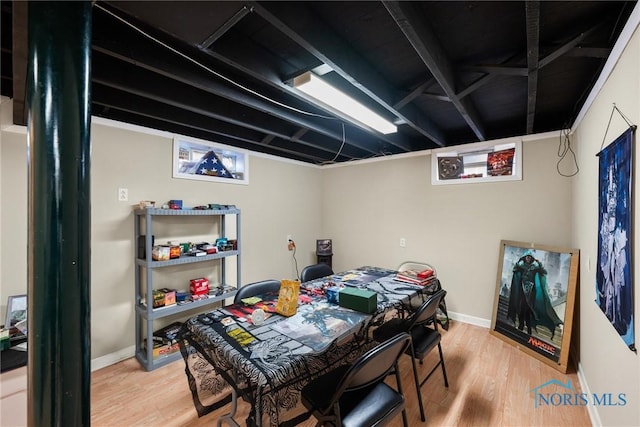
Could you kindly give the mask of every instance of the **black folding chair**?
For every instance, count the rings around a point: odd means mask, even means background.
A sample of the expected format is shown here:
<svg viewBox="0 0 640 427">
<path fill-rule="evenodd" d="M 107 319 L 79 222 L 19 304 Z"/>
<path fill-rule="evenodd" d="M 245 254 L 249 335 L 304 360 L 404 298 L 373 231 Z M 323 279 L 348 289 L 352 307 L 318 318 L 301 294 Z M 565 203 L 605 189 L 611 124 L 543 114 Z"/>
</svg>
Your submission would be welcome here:
<svg viewBox="0 0 640 427">
<path fill-rule="evenodd" d="M 334 274 L 332 268 L 327 264 L 321 263 L 307 266 L 302 270 L 300 277 L 301 282 L 305 282 L 309 281 Z"/>
<path fill-rule="evenodd" d="M 441 289 L 429 297 L 416 311 L 406 318 L 394 318 L 384 323 L 373 331 L 373 339 L 381 343 L 400 333 L 409 333 L 412 339 L 412 344 L 404 351 L 411 356 L 415 382 L 421 417 L 422 421 L 426 421 L 421 393 L 421 388 L 438 367 L 441 365 L 445 387 L 448 387 L 448 382 L 441 344 L 441 336 L 438 330 L 437 310 L 441 300 L 446 295 L 446 291 Z M 437 346 L 439 354 L 439 361 L 422 381 L 419 380 L 415 360 L 418 359 L 422 365 L 425 356 Z"/>
<path fill-rule="evenodd" d="M 240 303 L 242 299 L 258 295 L 263 295 L 269 293 L 273 293 L 277 294 L 280 288 L 281 282 L 282 281 L 278 280 L 271 279 L 262 281 L 250 283 L 240 287 L 237 291 L 234 298 L 234 303 Z"/>
<path fill-rule="evenodd" d="M 351 427 L 368 427 L 384 425 L 402 411 L 404 427 L 408 426 L 404 399 L 398 366 L 398 359 L 409 347 L 411 338 L 406 332 L 392 337 L 366 352 L 351 365 L 344 365 L 312 381 L 303 388 L 301 394 L 302 403 L 318 421 L 316 426 L 325 425 Z M 396 373 L 397 391 L 383 381 L 390 373 Z"/>
</svg>

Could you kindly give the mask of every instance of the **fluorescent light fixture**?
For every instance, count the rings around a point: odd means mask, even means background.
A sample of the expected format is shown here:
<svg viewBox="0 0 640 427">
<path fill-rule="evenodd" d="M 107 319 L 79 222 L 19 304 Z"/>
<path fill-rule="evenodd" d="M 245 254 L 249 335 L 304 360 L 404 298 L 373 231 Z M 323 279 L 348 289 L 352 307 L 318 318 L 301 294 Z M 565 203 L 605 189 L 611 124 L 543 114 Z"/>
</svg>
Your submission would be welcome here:
<svg viewBox="0 0 640 427">
<path fill-rule="evenodd" d="M 362 104 L 329 84 L 313 73 L 309 71 L 298 76 L 293 79 L 293 87 L 303 92 L 312 98 L 324 107 L 347 119 L 367 128 L 373 129 L 383 134 L 397 133 L 397 126 L 371 110 Z"/>
</svg>

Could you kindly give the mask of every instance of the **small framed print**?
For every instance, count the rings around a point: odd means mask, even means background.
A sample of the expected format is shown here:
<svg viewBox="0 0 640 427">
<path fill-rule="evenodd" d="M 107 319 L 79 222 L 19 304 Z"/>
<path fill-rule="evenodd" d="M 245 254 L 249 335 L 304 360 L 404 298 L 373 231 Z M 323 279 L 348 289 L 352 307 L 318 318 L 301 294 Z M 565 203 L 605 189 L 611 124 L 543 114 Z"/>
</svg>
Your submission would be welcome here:
<svg viewBox="0 0 640 427">
<path fill-rule="evenodd" d="M 17 333 L 19 329 L 18 326 L 24 327 L 27 317 L 27 295 L 17 295 L 13 296 L 9 296 L 8 299 L 5 323 L 3 328 L 11 330 L 12 333 Z"/>
<path fill-rule="evenodd" d="M 321 256 L 332 255 L 332 240 L 330 239 L 318 239 L 316 242 L 316 254 Z"/>
<path fill-rule="evenodd" d="M 224 183 L 241 184 L 248 184 L 248 152 L 243 150 L 207 141 L 182 138 L 174 138 L 173 145 L 173 177 L 177 178 Z"/>
</svg>

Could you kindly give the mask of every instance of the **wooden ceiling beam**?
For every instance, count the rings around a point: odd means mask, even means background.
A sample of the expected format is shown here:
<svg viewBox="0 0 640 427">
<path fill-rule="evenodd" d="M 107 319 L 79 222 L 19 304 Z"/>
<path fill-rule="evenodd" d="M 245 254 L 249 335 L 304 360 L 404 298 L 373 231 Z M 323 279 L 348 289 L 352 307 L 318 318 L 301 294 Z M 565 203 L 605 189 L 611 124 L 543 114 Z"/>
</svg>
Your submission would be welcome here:
<svg viewBox="0 0 640 427">
<path fill-rule="evenodd" d="M 197 46 L 202 49 L 207 49 L 212 45 L 232 28 L 239 22 L 248 14 L 251 12 L 251 8 L 244 4 L 237 12 L 222 25 L 218 28 L 208 37 Z"/>
<path fill-rule="evenodd" d="M 539 61 L 539 68 L 543 68 L 550 63 L 570 51 L 586 38 L 600 28 L 606 21 L 606 19 L 603 19 L 589 29 L 577 35 L 567 42 L 558 47 L 552 52 Z"/>
<path fill-rule="evenodd" d="M 424 94 L 428 88 L 432 86 L 436 82 L 434 78 L 430 78 L 426 80 L 426 81 L 419 85 L 405 96 L 396 102 L 393 106 L 396 110 L 399 110 L 411 102 L 415 99 Z"/>
<path fill-rule="evenodd" d="M 428 22 L 424 18 L 413 2 L 383 1 L 384 5 L 418 55 L 442 88 L 460 114 L 479 140 L 486 140 L 485 132 L 479 115 L 469 98 L 459 98 L 456 93 L 456 84 L 452 66 L 444 50 L 439 43 Z"/>
<path fill-rule="evenodd" d="M 13 9 L 12 14 L 12 33 L 13 43 L 12 47 L 13 61 L 12 79 L 13 89 L 13 124 L 26 126 L 27 122 L 26 81 L 27 73 L 28 51 L 28 29 L 27 14 L 28 2 L 13 1 L 12 4 Z"/>
<path fill-rule="evenodd" d="M 525 2 L 526 16 L 527 53 L 528 78 L 527 101 L 526 134 L 531 134 L 533 130 L 536 108 L 538 80 L 539 58 L 539 43 L 540 21 L 540 4 L 538 0 L 529 0 Z"/>
<path fill-rule="evenodd" d="M 612 50 L 611 48 L 601 48 L 591 47 L 577 46 L 569 50 L 566 54 L 567 56 L 578 57 L 585 57 L 605 59 L 608 58 Z"/>
<path fill-rule="evenodd" d="M 495 74 L 487 74 L 479 78 L 469 85 L 464 89 L 457 93 L 457 98 L 461 99 L 469 95 L 479 88 L 492 81 L 496 76 Z"/>
</svg>

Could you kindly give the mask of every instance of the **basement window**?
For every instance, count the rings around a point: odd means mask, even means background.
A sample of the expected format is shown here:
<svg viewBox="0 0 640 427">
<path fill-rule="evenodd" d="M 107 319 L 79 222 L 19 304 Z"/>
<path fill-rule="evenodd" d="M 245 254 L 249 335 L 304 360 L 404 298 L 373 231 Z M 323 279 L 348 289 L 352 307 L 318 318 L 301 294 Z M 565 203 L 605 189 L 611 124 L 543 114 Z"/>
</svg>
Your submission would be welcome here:
<svg viewBox="0 0 640 427">
<path fill-rule="evenodd" d="M 173 177 L 176 178 L 215 182 L 239 184 L 248 184 L 248 153 L 243 150 L 208 141 L 181 138 L 173 138 Z"/>
<path fill-rule="evenodd" d="M 513 181 L 522 179 L 522 141 L 518 139 L 505 140 L 477 143 L 432 150 L 431 157 L 432 166 L 431 175 L 433 185 L 462 184 L 468 183 Z"/>
</svg>

